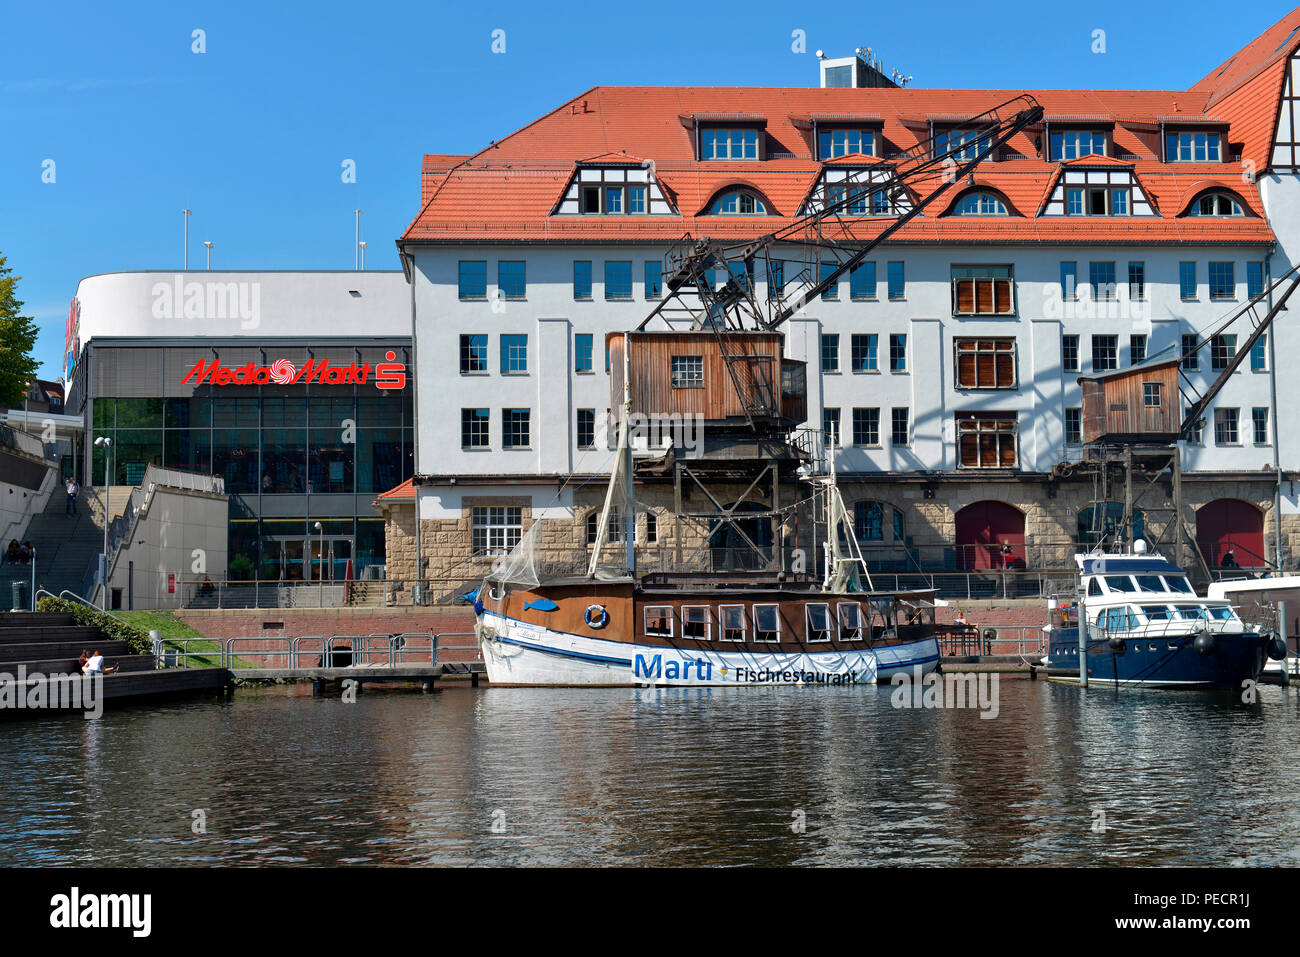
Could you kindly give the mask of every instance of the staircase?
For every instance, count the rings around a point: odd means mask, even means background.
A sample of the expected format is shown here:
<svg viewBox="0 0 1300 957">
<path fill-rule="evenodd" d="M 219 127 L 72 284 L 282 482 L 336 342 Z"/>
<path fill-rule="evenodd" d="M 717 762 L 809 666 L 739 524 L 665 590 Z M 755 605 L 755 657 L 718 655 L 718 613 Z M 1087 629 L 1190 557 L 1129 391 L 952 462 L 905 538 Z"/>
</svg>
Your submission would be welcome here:
<svg viewBox="0 0 1300 957">
<path fill-rule="evenodd" d="M 83 488 L 78 501 L 78 515 L 66 516 L 66 495 L 60 486 L 54 490 L 44 511 L 34 516 L 25 532 L 18 539 L 33 542 L 37 553 L 36 586 L 57 595 L 65 588 L 80 596 L 87 568 L 103 548 L 103 490 Z M 10 607 L 11 581 L 28 583 L 25 601 L 30 605 L 31 564 L 0 564 L 0 608 Z M 133 488 L 123 486 L 110 488 L 109 501 L 112 516 L 121 515 Z M 0 541 L 0 554 L 9 545 Z"/>
</svg>

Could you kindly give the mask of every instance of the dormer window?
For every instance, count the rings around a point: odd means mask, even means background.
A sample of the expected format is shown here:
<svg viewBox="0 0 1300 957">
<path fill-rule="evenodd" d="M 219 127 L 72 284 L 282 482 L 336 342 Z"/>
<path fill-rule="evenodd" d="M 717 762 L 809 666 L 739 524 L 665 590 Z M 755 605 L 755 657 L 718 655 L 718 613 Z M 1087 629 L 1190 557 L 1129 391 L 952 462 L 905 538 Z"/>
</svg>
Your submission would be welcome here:
<svg viewBox="0 0 1300 957">
<path fill-rule="evenodd" d="M 952 211 L 952 215 L 975 216 L 1008 216 L 1008 210 L 1004 201 L 995 194 L 987 192 L 970 192 L 961 198 Z"/>
<path fill-rule="evenodd" d="M 1093 187 L 1071 186 L 1065 189 L 1066 206 L 1065 211 L 1066 215 L 1110 216 L 1129 215 L 1131 209 L 1130 190 L 1128 186 Z"/>
<path fill-rule="evenodd" d="M 618 165 L 590 165 L 585 161 L 580 163 L 554 210 L 554 215 L 606 215 L 613 216 L 636 215 L 670 215 L 675 212 L 661 190 L 650 169 L 643 165 L 622 164 Z"/>
<path fill-rule="evenodd" d="M 1245 216 L 1244 209 L 1239 199 L 1227 191 L 1214 191 L 1203 194 L 1192 203 L 1188 210 L 1188 215 L 1197 216 Z"/>
<path fill-rule="evenodd" d="M 1105 132 L 1085 130 L 1062 130 L 1051 132 L 1049 139 L 1049 161 L 1056 162 L 1092 155 L 1107 155 Z"/>
<path fill-rule="evenodd" d="M 846 203 L 833 211 L 837 215 L 846 216 L 891 215 L 891 209 L 887 191 L 882 189 L 873 190 L 841 184 L 827 186 L 825 193 L 825 203 L 828 208 Z"/>
<path fill-rule="evenodd" d="M 934 152 L 936 157 L 940 157 L 952 151 L 951 157 L 954 161 L 963 162 L 974 159 L 978 152 L 988 148 L 990 141 L 987 134 L 982 135 L 976 130 L 948 130 L 935 133 Z"/>
<path fill-rule="evenodd" d="M 768 215 L 766 206 L 762 199 L 752 192 L 740 189 L 733 189 L 720 194 L 709 208 L 709 215 Z"/>
<path fill-rule="evenodd" d="M 583 184 L 581 188 L 582 206 L 581 210 L 583 214 L 619 215 L 632 213 L 643 214 L 647 211 L 647 186 L 634 184 L 605 185 Z"/>
<path fill-rule="evenodd" d="M 705 127 L 699 131 L 700 153 L 701 160 L 758 160 L 759 130 L 754 128 Z"/>
<path fill-rule="evenodd" d="M 873 130 L 844 128 L 818 129 L 818 159 L 823 161 L 853 154 L 876 155 L 876 135 Z"/>
<path fill-rule="evenodd" d="M 1221 135 L 1216 132 L 1194 131 L 1167 133 L 1165 137 L 1165 163 L 1189 162 L 1221 162 Z"/>
</svg>

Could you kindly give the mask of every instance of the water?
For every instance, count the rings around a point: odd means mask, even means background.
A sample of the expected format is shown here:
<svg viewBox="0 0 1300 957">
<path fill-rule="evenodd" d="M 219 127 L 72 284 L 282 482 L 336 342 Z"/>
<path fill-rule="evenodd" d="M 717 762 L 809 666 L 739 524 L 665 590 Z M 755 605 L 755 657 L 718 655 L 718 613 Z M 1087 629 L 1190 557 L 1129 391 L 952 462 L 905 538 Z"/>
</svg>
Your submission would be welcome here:
<svg viewBox="0 0 1300 957">
<path fill-rule="evenodd" d="M 304 687 L 237 693 L 233 702 L 201 701 L 110 711 L 98 722 L 76 717 L 0 724 L 0 865 L 301 864 L 583 864 L 1226 865 L 1298 863 L 1294 837 L 1300 821 L 1300 698 L 1295 690 L 1264 687 L 1255 706 L 1225 696 L 1176 692 L 1112 692 L 1004 678 L 998 718 L 984 721 L 976 711 L 895 710 L 887 687 L 622 690 L 449 689 L 438 695 L 369 691 L 351 705 L 334 698 L 313 699 Z M 207 834 L 192 833 L 193 810 L 205 809 Z M 1098 809 L 1105 812 L 1105 833 L 1093 833 Z"/>
</svg>

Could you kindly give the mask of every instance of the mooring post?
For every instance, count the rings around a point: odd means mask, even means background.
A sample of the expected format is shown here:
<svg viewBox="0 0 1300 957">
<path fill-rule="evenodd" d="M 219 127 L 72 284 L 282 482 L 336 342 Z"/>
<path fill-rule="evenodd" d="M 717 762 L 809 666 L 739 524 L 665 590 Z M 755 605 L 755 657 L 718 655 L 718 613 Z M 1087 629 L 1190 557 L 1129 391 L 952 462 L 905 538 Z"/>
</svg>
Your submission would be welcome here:
<svg viewBox="0 0 1300 957">
<path fill-rule="evenodd" d="M 320 697 L 323 693 L 323 681 L 318 678 L 312 680 L 312 689 L 313 697 Z"/>
<path fill-rule="evenodd" d="M 1280 679 L 1281 684 L 1284 688 L 1290 684 L 1289 665 L 1289 654 L 1287 650 L 1288 640 L 1287 617 L 1287 602 L 1283 600 L 1277 603 L 1278 635 L 1283 639 L 1284 655 L 1281 660 Z"/>
<path fill-rule="evenodd" d="M 470 677 L 471 675 L 471 687 L 475 688 L 479 687 L 479 674 L 476 672 L 471 670 Z"/>
</svg>

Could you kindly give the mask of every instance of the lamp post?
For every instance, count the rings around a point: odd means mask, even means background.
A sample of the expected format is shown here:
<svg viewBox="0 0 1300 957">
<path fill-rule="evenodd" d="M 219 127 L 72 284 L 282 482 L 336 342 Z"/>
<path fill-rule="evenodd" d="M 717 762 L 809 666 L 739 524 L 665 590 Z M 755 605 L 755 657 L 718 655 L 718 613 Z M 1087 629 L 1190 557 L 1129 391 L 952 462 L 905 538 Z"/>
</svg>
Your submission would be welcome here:
<svg viewBox="0 0 1300 957">
<path fill-rule="evenodd" d="M 355 222 L 354 270 L 360 271 L 360 220 L 362 212 L 360 209 L 354 210 Z"/>
<path fill-rule="evenodd" d="M 365 266 L 365 255 L 367 243 L 364 241 L 359 241 L 360 257 L 360 270 L 364 272 Z"/>
<path fill-rule="evenodd" d="M 211 254 L 214 244 L 210 241 L 204 241 L 203 245 L 206 247 L 206 267 L 210 272 L 211 266 Z"/>
<path fill-rule="evenodd" d="M 192 212 L 189 208 L 183 209 L 184 223 L 184 256 L 183 267 L 185 271 L 188 271 L 188 228 L 189 218 Z"/>
<path fill-rule="evenodd" d="M 101 560 L 101 583 L 103 591 L 101 597 L 101 610 L 107 611 L 108 578 L 108 551 L 109 495 L 111 464 L 112 438 L 105 436 L 95 437 L 94 445 L 104 449 L 105 455 L 105 474 L 103 504 L 104 509 L 103 524 L 103 548 Z"/>
<path fill-rule="evenodd" d="M 320 590 L 320 606 L 323 607 L 324 601 L 324 582 L 325 558 L 323 542 L 323 527 L 321 522 L 317 521 L 314 525 L 314 529 L 317 533 L 319 542 L 318 551 Z"/>
</svg>

